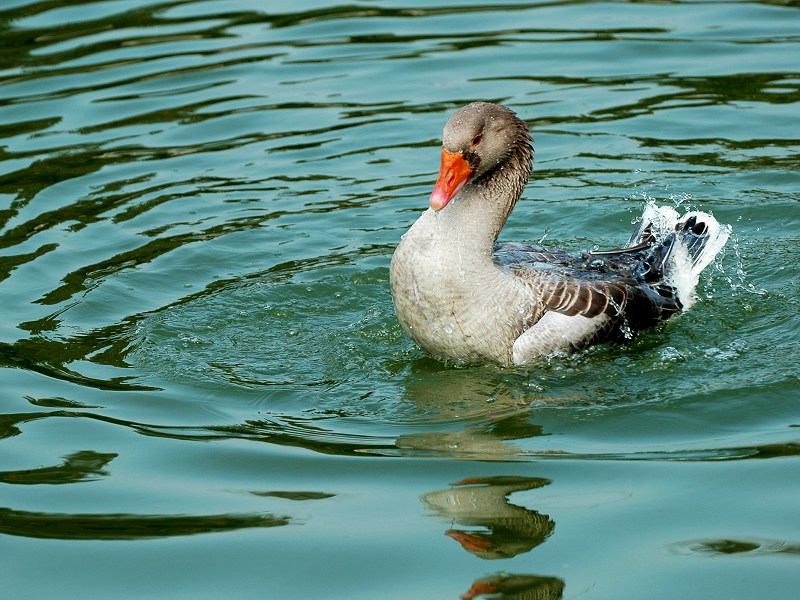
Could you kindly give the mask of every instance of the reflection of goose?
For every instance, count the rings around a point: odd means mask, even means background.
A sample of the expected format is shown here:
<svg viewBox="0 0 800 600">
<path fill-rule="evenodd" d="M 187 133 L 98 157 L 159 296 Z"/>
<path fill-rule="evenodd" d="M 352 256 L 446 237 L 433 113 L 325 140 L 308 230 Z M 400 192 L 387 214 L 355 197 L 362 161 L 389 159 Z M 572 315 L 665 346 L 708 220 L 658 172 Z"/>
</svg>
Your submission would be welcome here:
<svg viewBox="0 0 800 600">
<path fill-rule="evenodd" d="M 490 598 L 498 600 L 558 600 L 562 598 L 564 585 L 562 580 L 550 577 L 540 577 L 532 575 L 516 574 L 499 574 L 475 581 L 469 590 L 461 596 L 462 600 L 470 600 L 479 596 L 491 594 Z"/>
<path fill-rule="evenodd" d="M 507 416 L 499 415 L 477 426 L 453 431 L 436 431 L 404 434 L 398 437 L 395 442 L 398 448 L 418 450 L 428 452 L 445 453 L 454 457 L 484 460 L 508 460 L 509 456 L 520 454 L 520 450 L 506 440 L 525 439 L 542 435 L 542 427 L 529 422 L 527 412 L 517 411 Z"/>
<path fill-rule="evenodd" d="M 674 209 L 649 206 L 626 247 L 612 251 L 571 253 L 514 243 L 495 244 L 499 234 L 527 182 L 533 157 L 527 125 L 506 107 L 487 103 L 473 103 L 457 111 L 445 126 L 440 174 L 430 198 L 430 207 L 404 236 L 392 257 L 390 279 L 398 319 L 411 338 L 433 355 L 465 362 L 498 362 L 505 365 L 524 364 L 555 351 L 577 349 L 596 343 L 628 340 L 639 330 L 665 319 L 689 305 L 699 274 L 724 245 L 731 230 L 703 212 L 688 213 L 681 220 Z"/>
<path fill-rule="evenodd" d="M 528 386 L 529 378 L 506 370 L 499 370 L 495 367 L 475 367 L 468 369 L 453 369 L 426 357 L 409 362 L 407 374 L 404 381 L 404 396 L 422 411 L 432 411 L 446 418 L 476 416 L 526 409 L 536 397 L 533 390 Z"/>
<path fill-rule="evenodd" d="M 453 528 L 445 533 L 459 542 L 464 549 L 481 558 L 488 559 L 509 558 L 528 551 L 540 544 L 550 535 L 556 524 L 547 516 L 508 502 L 508 495 L 514 492 L 534 489 L 549 484 L 549 480 L 537 478 L 517 477 L 490 477 L 464 480 L 453 484 L 454 488 L 426 493 L 420 498 L 426 508 L 452 520 L 457 524 L 466 527 L 485 527 L 489 532 Z"/>
</svg>

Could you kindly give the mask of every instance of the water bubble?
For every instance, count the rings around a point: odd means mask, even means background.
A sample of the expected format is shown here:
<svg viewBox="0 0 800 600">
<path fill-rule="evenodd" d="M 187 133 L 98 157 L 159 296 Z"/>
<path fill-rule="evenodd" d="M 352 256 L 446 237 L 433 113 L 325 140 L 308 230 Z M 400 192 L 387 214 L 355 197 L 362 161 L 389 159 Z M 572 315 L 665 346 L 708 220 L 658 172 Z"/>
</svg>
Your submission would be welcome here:
<svg viewBox="0 0 800 600">
<path fill-rule="evenodd" d="M 668 346 L 660 350 L 660 356 L 663 362 L 677 362 L 685 359 L 687 357 L 677 349 L 671 346 Z"/>
<path fill-rule="evenodd" d="M 180 337 L 183 347 L 188 347 L 191 345 L 198 345 L 203 343 L 202 339 L 196 336 L 190 335 L 181 335 Z"/>
</svg>

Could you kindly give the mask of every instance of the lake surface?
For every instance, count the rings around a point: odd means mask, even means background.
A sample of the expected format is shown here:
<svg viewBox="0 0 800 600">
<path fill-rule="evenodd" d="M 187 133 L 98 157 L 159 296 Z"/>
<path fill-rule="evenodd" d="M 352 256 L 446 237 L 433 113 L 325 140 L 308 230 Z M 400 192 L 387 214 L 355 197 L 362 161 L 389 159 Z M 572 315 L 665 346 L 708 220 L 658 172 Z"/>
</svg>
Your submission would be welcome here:
<svg viewBox="0 0 800 600">
<path fill-rule="evenodd" d="M 350 2 L 2 0 L 0 11 L 0 539 L 2 598 L 171 597 L 406 599 L 460 598 L 795 598 L 800 584 L 800 293 L 800 6 L 795 2 L 507 2 L 380 0 Z M 436 175 L 442 126 L 453 110 L 475 99 L 503 102 L 531 124 L 536 152 L 534 174 L 502 237 L 576 249 L 622 244 L 647 201 L 709 211 L 735 231 L 723 255 L 705 271 L 693 309 L 626 346 L 600 347 L 523 370 L 449 366 L 427 356 L 405 336 L 395 318 L 387 282 L 392 248 L 424 208 Z"/>
</svg>

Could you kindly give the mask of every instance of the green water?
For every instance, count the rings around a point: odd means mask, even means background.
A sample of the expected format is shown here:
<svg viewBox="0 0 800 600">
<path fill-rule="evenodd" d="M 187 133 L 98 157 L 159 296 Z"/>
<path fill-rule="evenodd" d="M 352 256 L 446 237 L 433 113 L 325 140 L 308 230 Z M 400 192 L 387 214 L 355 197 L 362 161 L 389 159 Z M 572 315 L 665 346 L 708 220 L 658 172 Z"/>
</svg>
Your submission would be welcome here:
<svg viewBox="0 0 800 600">
<path fill-rule="evenodd" d="M 0 596 L 4 598 L 182 597 L 402 599 L 477 598 L 795 598 L 800 584 L 800 384 L 798 306 L 800 207 L 800 15 L 797 2 L 571 3 L 374 1 L 333 2 L 0 0 Z M 723 256 L 705 272 L 693 310 L 623 347 L 601 347 L 523 371 L 491 367 L 453 368 L 430 358 L 408 340 L 395 319 L 387 283 L 392 248 L 425 206 L 437 169 L 441 128 L 452 110 L 472 100 L 502 101 L 531 124 L 536 150 L 535 174 L 502 236 L 507 240 L 532 240 L 575 249 L 621 244 L 647 199 L 709 211 L 735 230 Z"/>
</svg>

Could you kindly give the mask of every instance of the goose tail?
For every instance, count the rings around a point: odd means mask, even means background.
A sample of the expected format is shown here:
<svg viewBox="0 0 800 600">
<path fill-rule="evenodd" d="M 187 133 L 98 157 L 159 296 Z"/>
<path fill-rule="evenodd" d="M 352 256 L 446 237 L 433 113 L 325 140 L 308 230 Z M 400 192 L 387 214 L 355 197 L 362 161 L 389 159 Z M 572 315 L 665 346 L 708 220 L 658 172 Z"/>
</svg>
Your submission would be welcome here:
<svg viewBox="0 0 800 600">
<path fill-rule="evenodd" d="M 674 208 L 667 206 L 657 206 L 650 201 L 646 206 L 641 219 L 628 242 L 628 246 L 651 244 L 656 246 L 654 258 L 660 263 L 657 270 L 663 273 L 663 280 L 675 288 L 684 309 L 688 308 L 694 303 L 694 293 L 701 273 L 715 258 L 724 247 L 732 231 L 731 226 L 720 224 L 711 214 L 700 211 L 691 211 L 681 215 Z"/>
</svg>

